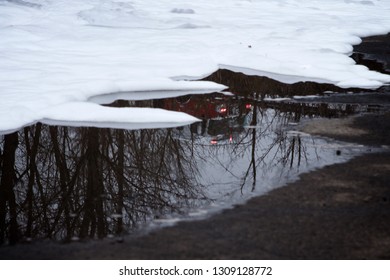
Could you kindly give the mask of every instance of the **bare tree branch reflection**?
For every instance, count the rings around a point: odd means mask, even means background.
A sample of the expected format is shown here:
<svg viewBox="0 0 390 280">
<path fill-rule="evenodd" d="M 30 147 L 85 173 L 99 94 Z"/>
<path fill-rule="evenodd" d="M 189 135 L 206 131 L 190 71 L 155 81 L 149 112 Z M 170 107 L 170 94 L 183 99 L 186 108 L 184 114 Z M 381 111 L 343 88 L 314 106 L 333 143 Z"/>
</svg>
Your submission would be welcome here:
<svg viewBox="0 0 390 280">
<path fill-rule="evenodd" d="M 294 103 L 290 106 L 286 103 L 281 106 L 274 109 L 269 109 L 269 102 L 250 100 L 246 102 L 251 104 L 251 111 L 247 111 L 241 110 L 238 114 L 227 116 L 226 119 L 216 119 L 220 126 L 216 125 L 206 127 L 206 135 L 212 136 L 219 135 L 218 141 L 211 140 L 211 145 L 205 145 L 203 141 L 198 141 L 198 145 L 203 148 L 197 150 L 200 154 L 197 158 L 206 158 L 209 154 L 209 159 L 222 167 L 233 178 L 239 180 L 237 189 L 243 193 L 246 186 L 251 185 L 250 191 L 254 191 L 261 178 L 277 166 L 278 170 L 299 168 L 302 163 L 302 160 L 307 159 L 306 151 L 300 135 L 289 135 L 284 127 L 290 123 L 299 121 L 303 117 L 311 117 L 311 111 L 302 110 L 307 104 L 301 105 L 300 110 L 296 110 L 298 106 Z M 230 142 L 228 138 L 220 135 L 232 134 L 229 138 L 235 140 Z M 328 113 L 323 110 L 317 110 L 317 114 Z M 341 112 L 330 106 L 331 112 Z M 236 127 L 245 128 L 242 130 L 235 130 Z M 226 158 L 227 153 L 230 156 Z M 228 104 L 227 107 L 232 106 Z"/>
<path fill-rule="evenodd" d="M 16 175 L 15 164 L 15 156 L 18 145 L 18 133 L 13 133 L 8 135 L 4 136 L 4 141 L 2 159 L 2 169 L 0 185 L 0 242 L 3 243 L 8 236 L 10 244 L 13 244 L 17 242 L 19 238 L 18 226 L 17 217 L 17 212 L 16 199 L 14 189 L 14 185 L 17 179 Z M 7 227 L 9 227 L 9 232 L 7 232 Z M 7 219 L 9 221 L 7 224 Z"/>
<path fill-rule="evenodd" d="M 194 200 L 205 198 L 199 185 L 196 180 L 196 165 L 193 157 L 186 157 L 189 143 L 178 140 L 172 129 L 129 131 L 109 129 L 52 127 L 38 124 L 18 132 L 4 136 L 1 145 L 0 221 L 1 243 L 16 243 L 20 237 L 27 241 L 38 238 L 49 238 L 67 241 L 78 238 L 102 238 L 110 234 L 123 234 L 151 217 L 182 211 L 184 205 L 190 206 Z"/>
</svg>

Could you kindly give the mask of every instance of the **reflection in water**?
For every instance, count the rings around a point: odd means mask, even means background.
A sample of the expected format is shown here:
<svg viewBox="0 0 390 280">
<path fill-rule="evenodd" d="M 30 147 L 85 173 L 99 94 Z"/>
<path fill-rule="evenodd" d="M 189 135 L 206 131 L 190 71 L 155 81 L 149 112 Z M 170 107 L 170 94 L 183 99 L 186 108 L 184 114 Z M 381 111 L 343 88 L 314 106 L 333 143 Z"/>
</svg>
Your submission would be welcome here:
<svg viewBox="0 0 390 280">
<path fill-rule="evenodd" d="M 1 243 L 8 239 L 11 244 L 23 239 L 38 238 L 50 238 L 68 240 L 73 238 L 102 237 L 112 234 L 119 234 L 131 228 L 152 214 L 164 214 L 175 210 L 179 210 L 193 199 L 204 198 L 194 179 L 196 172 L 192 159 L 183 157 L 183 149 L 188 149 L 187 144 L 175 139 L 172 129 L 129 131 L 110 129 L 84 128 L 50 127 L 38 124 L 17 133 L 3 136 L 2 146 L 1 193 Z"/>
<path fill-rule="evenodd" d="M 237 94 L 243 94 L 248 96 L 255 95 L 257 99 L 263 99 L 268 96 L 282 96 L 284 97 L 298 95 L 306 95 L 321 94 L 327 91 L 337 92 L 356 91 L 360 93 L 361 89 L 354 88 L 344 89 L 331 84 L 323 84 L 312 82 L 299 82 L 291 84 L 285 84 L 269 78 L 260 76 L 252 76 L 234 72 L 226 69 L 220 69 L 202 80 L 212 81 L 223 84 L 229 87 L 229 90 Z"/>
<path fill-rule="evenodd" d="M 372 36 L 363 38 L 362 43 L 358 45 L 354 46 L 354 52 L 351 57 L 359 64 L 366 66 L 370 69 L 386 74 L 390 74 L 390 57 L 389 53 L 390 47 L 390 32 L 386 35 Z"/>
<path fill-rule="evenodd" d="M 320 105 L 301 103 L 280 103 L 260 101 L 243 96 L 229 96 L 222 94 L 186 96 L 172 99 L 140 101 L 118 101 L 110 106 L 141 106 L 158 107 L 191 113 L 203 121 L 189 126 L 172 129 L 134 130 L 60 127 L 37 124 L 11 134 L 0 136 L 0 243 L 14 243 L 43 238 L 67 241 L 88 238 L 101 238 L 111 235 L 119 235 L 130 232 L 146 222 L 164 217 L 173 217 L 177 215 L 194 216 L 238 202 L 253 195 L 263 193 L 277 186 L 288 176 L 326 163 L 327 158 L 334 163 L 336 157 L 333 148 L 325 151 L 318 148 L 323 142 L 290 132 L 285 128 L 304 117 L 313 115 L 336 116 L 352 113 L 355 107 L 333 105 Z"/>
</svg>

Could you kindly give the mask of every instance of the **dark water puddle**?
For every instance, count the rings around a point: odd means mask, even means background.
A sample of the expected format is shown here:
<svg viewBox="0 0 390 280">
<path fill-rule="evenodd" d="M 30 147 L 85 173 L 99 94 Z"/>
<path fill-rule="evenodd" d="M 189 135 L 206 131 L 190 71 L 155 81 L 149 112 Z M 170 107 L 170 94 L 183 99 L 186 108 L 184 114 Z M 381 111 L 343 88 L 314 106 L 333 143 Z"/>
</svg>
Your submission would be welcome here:
<svg viewBox="0 0 390 280">
<path fill-rule="evenodd" d="M 199 118 L 200 122 L 177 128 L 131 130 L 107 128 L 50 126 L 39 123 L 8 135 L 0 135 L 0 244 L 10 244 L 45 239 L 69 242 L 83 239 L 122 236 L 146 227 L 151 228 L 171 224 L 178 220 L 199 218 L 267 192 L 297 178 L 300 173 L 327 165 L 345 161 L 356 155 L 367 151 L 368 147 L 313 137 L 298 132 L 296 128 L 300 121 L 315 117 L 338 118 L 359 113 L 388 111 L 390 102 L 389 91 L 381 89 L 382 93 L 368 93 L 359 89 L 341 89 L 331 85 L 305 82 L 288 85 L 263 77 L 250 76 L 225 70 L 220 70 L 205 79 L 228 85 L 229 91 L 224 93 L 185 95 L 173 98 L 130 101 L 118 100 L 105 106 L 160 108 L 187 113 Z"/>
<path fill-rule="evenodd" d="M 390 74 L 390 33 L 386 35 L 376 36 L 371 36 L 363 39 L 362 43 L 354 47 L 354 52 L 352 58 L 358 63 L 366 66 L 370 69 L 386 74 Z"/>
<path fill-rule="evenodd" d="M 1 136 L 0 141 L 1 156 L 0 207 L 0 243 L 15 243 L 47 238 L 55 240 L 68 241 L 90 238 L 100 238 L 127 234 L 146 225 L 153 226 L 167 225 L 179 219 L 201 217 L 268 191 L 296 177 L 299 173 L 328 164 L 343 161 L 358 153 L 365 151 L 365 147 L 331 142 L 299 133 L 294 130 L 298 121 L 315 116 L 336 117 L 352 114 L 362 110 L 353 105 L 324 103 L 287 102 L 283 103 L 263 101 L 244 95 L 229 95 L 216 93 L 208 95 L 189 95 L 167 99 L 140 101 L 118 101 L 107 106 L 120 106 L 155 107 L 186 112 L 203 120 L 188 126 L 166 129 L 123 130 L 106 128 L 50 126 L 39 123 L 14 133 Z M 337 154 L 342 149 L 342 156 Z"/>
</svg>

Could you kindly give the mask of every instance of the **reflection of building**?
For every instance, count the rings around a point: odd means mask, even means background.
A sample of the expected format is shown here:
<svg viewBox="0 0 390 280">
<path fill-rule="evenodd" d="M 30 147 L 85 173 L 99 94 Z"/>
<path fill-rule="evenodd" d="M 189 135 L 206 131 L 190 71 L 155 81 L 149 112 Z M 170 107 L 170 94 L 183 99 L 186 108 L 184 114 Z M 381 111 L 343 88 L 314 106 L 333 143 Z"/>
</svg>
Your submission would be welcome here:
<svg viewBox="0 0 390 280">
<path fill-rule="evenodd" d="M 209 97 L 203 98 L 199 98 L 199 96 L 187 96 L 181 97 L 174 99 L 168 100 L 165 103 L 165 108 L 167 109 L 181 111 L 192 115 L 201 119 L 209 119 L 222 117 L 227 115 L 226 105 L 224 105 L 223 101 L 218 101 L 213 98 Z M 185 102 L 184 103 L 184 99 L 185 97 Z"/>
<path fill-rule="evenodd" d="M 190 126 L 190 132 L 194 135 L 202 136 L 207 141 L 213 144 L 231 142 L 236 142 L 240 133 L 244 131 L 246 126 L 252 125 L 252 115 L 255 111 L 261 114 L 267 110 L 274 110 L 279 113 L 284 115 L 288 120 L 297 122 L 304 117 L 324 117 L 331 118 L 345 116 L 360 112 L 380 111 L 382 106 L 373 104 L 365 105 L 361 105 L 357 103 L 350 104 L 341 100 L 337 102 L 331 100 L 327 100 L 325 96 L 320 99 L 293 99 L 281 101 L 279 100 L 266 100 L 259 98 L 263 95 L 246 94 L 239 91 L 229 95 L 220 93 L 191 95 L 180 96 L 175 98 L 135 101 L 118 101 L 108 106 L 133 107 L 152 107 L 187 113 L 202 120 L 202 122 L 195 123 Z"/>
<path fill-rule="evenodd" d="M 244 126 L 248 118 L 248 113 L 251 112 L 252 106 L 248 101 L 241 98 L 223 95 L 224 94 L 215 94 L 206 96 L 202 95 L 183 96 L 173 99 L 167 99 L 163 101 L 161 105 L 164 109 L 188 113 L 189 114 L 201 119 L 202 123 L 194 123 L 191 127 L 191 131 L 192 133 L 204 136 L 209 136 L 213 139 L 209 140 L 213 145 L 220 141 L 227 141 L 232 142 L 235 135 L 239 134 L 244 130 Z"/>
</svg>

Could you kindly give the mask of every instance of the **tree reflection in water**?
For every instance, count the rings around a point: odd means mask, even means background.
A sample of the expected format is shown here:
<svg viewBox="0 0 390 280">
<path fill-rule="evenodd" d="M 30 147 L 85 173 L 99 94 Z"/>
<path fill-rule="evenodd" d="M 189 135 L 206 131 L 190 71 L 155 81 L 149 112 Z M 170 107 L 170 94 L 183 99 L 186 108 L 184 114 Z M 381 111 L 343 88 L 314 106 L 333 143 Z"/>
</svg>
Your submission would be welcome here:
<svg viewBox="0 0 390 280">
<path fill-rule="evenodd" d="M 136 102 L 121 101 L 115 105 L 126 106 L 133 104 L 139 106 L 158 107 L 191 113 L 203 121 L 189 126 L 171 129 L 129 130 L 61 127 L 38 124 L 11 134 L 0 136 L 0 243 L 13 243 L 43 238 L 67 241 L 80 238 L 102 238 L 108 235 L 119 235 L 130 232 L 146 221 L 175 213 L 184 213 L 211 203 L 234 203 L 236 198 L 253 192 L 264 193 L 282 177 L 309 160 L 318 157 L 316 150 L 308 146 L 310 139 L 303 140 L 299 134 L 289 134 L 285 127 L 292 122 L 298 122 L 302 117 L 321 116 L 337 116 L 353 113 L 357 107 L 341 104 L 313 104 L 293 102 L 285 103 L 266 102 L 261 98 L 253 99 L 251 94 L 230 96 L 219 94 L 190 96 L 171 99 Z"/>
<path fill-rule="evenodd" d="M 103 237 L 113 233 L 120 234 L 129 230 L 152 215 L 161 215 L 182 209 L 184 205 L 190 204 L 192 200 L 205 198 L 195 180 L 196 166 L 191 158 L 184 157 L 183 149 L 188 149 L 187 142 L 182 142 L 175 138 L 172 129 L 129 131 L 112 129 L 52 127 L 38 124 L 22 131 L 4 136 L 1 145 L 2 150 L 1 181 L 1 243 L 8 239 L 10 243 L 31 238 L 49 238 L 67 240 L 77 237 L 84 238 Z"/>
</svg>

